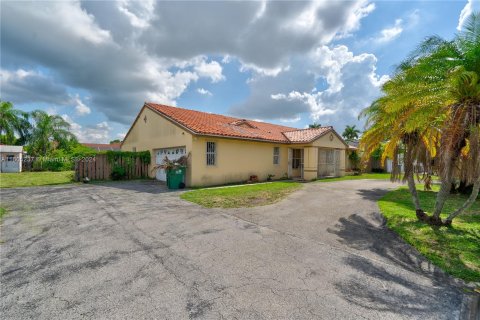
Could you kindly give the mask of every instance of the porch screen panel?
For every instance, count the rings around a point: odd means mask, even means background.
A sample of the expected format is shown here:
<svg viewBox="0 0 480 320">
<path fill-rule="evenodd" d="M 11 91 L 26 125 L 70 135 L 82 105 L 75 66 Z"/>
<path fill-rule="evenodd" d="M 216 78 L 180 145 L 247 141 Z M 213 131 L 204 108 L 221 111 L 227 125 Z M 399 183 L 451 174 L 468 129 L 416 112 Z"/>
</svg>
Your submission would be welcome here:
<svg viewBox="0 0 480 320">
<path fill-rule="evenodd" d="M 326 150 L 320 149 L 319 148 L 318 163 L 318 175 L 319 177 L 326 176 L 327 174 L 327 166 L 326 168 L 327 159 Z"/>
<path fill-rule="evenodd" d="M 335 176 L 339 176 L 340 174 L 340 150 L 335 150 Z"/>
<path fill-rule="evenodd" d="M 318 175 L 319 177 L 334 176 L 338 175 L 337 166 L 339 169 L 339 153 L 337 153 L 337 150 L 329 149 L 319 149 Z"/>
</svg>

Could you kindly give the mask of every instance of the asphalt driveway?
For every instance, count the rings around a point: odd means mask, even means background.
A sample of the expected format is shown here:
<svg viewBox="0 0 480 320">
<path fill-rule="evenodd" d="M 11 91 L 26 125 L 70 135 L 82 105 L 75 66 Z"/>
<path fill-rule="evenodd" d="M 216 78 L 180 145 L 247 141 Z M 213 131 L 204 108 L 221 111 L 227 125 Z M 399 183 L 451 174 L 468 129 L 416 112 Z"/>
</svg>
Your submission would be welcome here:
<svg viewBox="0 0 480 320">
<path fill-rule="evenodd" d="M 463 291 L 452 279 L 431 265 L 385 227 L 374 202 L 394 185 L 384 181 L 359 180 L 327 183 L 311 183 L 282 202 L 273 205 L 248 209 L 206 209 L 179 199 L 177 192 L 167 192 L 163 186 L 152 182 L 129 182 L 15 189 L 4 189 L 0 191 L 2 205 L 10 209 L 1 226 L 1 313 L 3 319 L 292 319 L 460 319 L 465 309 Z"/>
</svg>

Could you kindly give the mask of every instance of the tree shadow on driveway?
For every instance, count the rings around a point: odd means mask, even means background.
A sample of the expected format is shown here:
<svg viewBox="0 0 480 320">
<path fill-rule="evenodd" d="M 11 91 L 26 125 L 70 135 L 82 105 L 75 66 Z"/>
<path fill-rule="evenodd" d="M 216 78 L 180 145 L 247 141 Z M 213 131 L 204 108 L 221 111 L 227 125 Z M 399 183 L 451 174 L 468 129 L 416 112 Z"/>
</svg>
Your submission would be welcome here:
<svg viewBox="0 0 480 320">
<path fill-rule="evenodd" d="M 180 190 L 171 190 L 167 188 L 166 184 L 155 180 L 127 180 L 123 181 L 103 181 L 95 182 L 91 184 L 93 186 L 118 189 L 122 190 L 133 191 L 140 193 L 145 193 L 156 194 L 176 192 Z"/>
<path fill-rule="evenodd" d="M 346 218 L 340 218 L 335 226 L 327 229 L 328 232 L 337 235 L 339 243 L 348 247 L 353 254 L 344 258 L 344 263 L 353 269 L 354 273 L 345 280 L 337 282 L 335 286 L 345 300 L 369 309 L 392 312 L 404 316 L 414 317 L 439 315 L 447 319 L 454 318 L 453 312 L 459 312 L 463 294 L 455 280 L 433 265 L 392 231 L 385 226 L 385 219 L 377 212 L 373 212 L 367 215 L 353 214 Z M 362 192 L 367 199 L 378 200 L 382 194 L 374 190 L 370 192 Z"/>
</svg>

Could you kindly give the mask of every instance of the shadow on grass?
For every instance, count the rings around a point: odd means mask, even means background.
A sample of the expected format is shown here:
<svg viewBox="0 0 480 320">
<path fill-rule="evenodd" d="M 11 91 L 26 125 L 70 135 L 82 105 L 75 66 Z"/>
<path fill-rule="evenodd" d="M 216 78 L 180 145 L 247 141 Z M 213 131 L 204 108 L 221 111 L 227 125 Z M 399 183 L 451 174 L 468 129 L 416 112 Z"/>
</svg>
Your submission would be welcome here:
<svg viewBox="0 0 480 320">
<path fill-rule="evenodd" d="M 380 200 L 383 196 L 387 194 L 390 190 L 382 188 L 374 188 L 372 189 L 359 189 L 357 193 L 358 194 L 365 200 L 376 201 Z"/>
<path fill-rule="evenodd" d="M 373 252 L 379 259 L 370 259 L 359 256 L 349 256 L 344 259 L 345 264 L 360 272 L 362 276 L 353 276 L 348 280 L 336 283 L 336 287 L 345 300 L 369 309 L 392 312 L 406 316 L 419 316 L 419 313 L 436 311 L 439 305 L 450 306 L 454 311 L 461 302 L 461 292 L 450 277 L 429 262 L 393 232 L 386 228 L 384 218 L 374 212 L 370 221 L 361 216 L 354 214 L 346 218 L 341 218 L 334 228 L 327 229 L 327 231 L 338 236 L 339 242 L 355 250 Z M 375 192 L 364 194 L 368 198 L 375 198 L 379 195 Z"/>
</svg>

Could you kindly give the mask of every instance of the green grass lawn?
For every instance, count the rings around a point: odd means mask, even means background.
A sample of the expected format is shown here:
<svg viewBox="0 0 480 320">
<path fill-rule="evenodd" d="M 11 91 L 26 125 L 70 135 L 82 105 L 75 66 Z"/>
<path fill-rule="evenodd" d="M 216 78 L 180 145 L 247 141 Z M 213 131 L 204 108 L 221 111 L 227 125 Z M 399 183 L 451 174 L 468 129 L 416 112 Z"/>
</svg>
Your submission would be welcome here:
<svg viewBox="0 0 480 320">
<path fill-rule="evenodd" d="M 236 186 L 217 188 L 209 188 L 194 190 L 183 193 L 180 197 L 185 200 L 196 203 L 205 207 L 211 208 L 215 207 L 224 208 L 250 207 L 270 204 L 278 201 L 284 198 L 289 194 L 301 188 L 301 183 L 293 182 L 283 181 L 285 182 L 276 182 Z"/>
<path fill-rule="evenodd" d="M 453 221 L 452 228 L 444 227 L 439 228 L 427 225 L 418 221 L 416 217 L 410 194 L 406 188 L 402 187 L 387 194 L 378 202 L 381 211 L 387 219 L 387 226 L 396 232 L 408 243 L 413 246 L 433 263 L 452 275 L 467 281 L 480 282 L 480 198 L 476 201 L 472 207 L 463 215 L 457 216 Z M 422 190 L 419 185 L 419 197 L 424 210 L 431 213 L 434 207 L 436 192 Z M 446 214 L 451 212 L 457 208 L 466 200 L 467 196 L 452 195 L 446 204 L 444 210 Z"/>
<path fill-rule="evenodd" d="M 0 173 L 0 188 L 26 187 L 33 186 L 52 185 L 59 184 L 72 183 L 74 171 L 48 172 L 32 172 L 10 173 Z"/>
<path fill-rule="evenodd" d="M 328 178 L 324 178 L 316 180 L 318 182 L 328 182 L 339 181 L 350 180 L 371 179 L 377 179 L 386 180 L 390 179 L 390 173 L 364 173 L 362 174 L 357 176 L 351 175 L 347 175 L 342 177 Z"/>
</svg>

